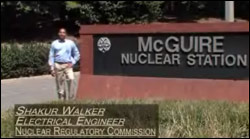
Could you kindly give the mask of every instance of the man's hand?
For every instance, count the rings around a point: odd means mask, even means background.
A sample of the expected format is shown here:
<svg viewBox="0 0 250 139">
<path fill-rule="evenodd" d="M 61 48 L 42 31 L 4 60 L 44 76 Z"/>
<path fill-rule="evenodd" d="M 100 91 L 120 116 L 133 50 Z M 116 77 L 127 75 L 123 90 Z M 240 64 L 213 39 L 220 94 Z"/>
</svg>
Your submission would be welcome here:
<svg viewBox="0 0 250 139">
<path fill-rule="evenodd" d="M 51 70 L 51 76 L 54 77 L 55 77 L 55 71 L 53 70 Z"/>
<path fill-rule="evenodd" d="M 68 68 L 72 68 L 73 66 L 73 64 L 72 63 L 68 63 Z"/>
</svg>

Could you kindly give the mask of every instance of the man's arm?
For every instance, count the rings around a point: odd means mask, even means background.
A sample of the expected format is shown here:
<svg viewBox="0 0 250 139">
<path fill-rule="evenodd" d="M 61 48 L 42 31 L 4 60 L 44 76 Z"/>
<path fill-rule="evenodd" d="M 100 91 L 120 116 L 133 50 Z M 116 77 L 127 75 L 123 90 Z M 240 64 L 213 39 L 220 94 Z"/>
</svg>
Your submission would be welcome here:
<svg viewBox="0 0 250 139">
<path fill-rule="evenodd" d="M 72 56 L 71 60 L 73 65 L 75 65 L 80 58 L 80 54 L 78 49 L 74 42 L 71 43 L 73 43 L 72 46 Z"/>
<path fill-rule="evenodd" d="M 54 48 L 52 43 L 51 46 L 49 54 L 49 59 L 48 63 L 51 68 L 51 70 L 54 70 L 54 54 L 55 56 L 54 52 Z"/>
</svg>

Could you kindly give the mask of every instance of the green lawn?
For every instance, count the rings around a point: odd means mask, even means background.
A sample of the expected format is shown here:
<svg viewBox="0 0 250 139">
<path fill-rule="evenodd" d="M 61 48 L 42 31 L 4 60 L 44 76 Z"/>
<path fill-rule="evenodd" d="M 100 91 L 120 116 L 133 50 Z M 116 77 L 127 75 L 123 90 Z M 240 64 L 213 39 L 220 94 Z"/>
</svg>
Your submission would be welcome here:
<svg viewBox="0 0 250 139">
<path fill-rule="evenodd" d="M 160 132 L 160 137 L 249 137 L 249 103 L 239 103 L 211 101 L 167 101 L 145 100 L 126 100 L 120 101 L 116 100 L 98 101 L 93 101 L 83 100 L 85 101 L 65 102 L 68 104 L 96 104 L 94 103 L 103 104 L 159 104 L 160 110 L 159 114 Z M 14 124 L 13 123 L 13 109 L 1 113 L 1 137 L 12 137 L 13 135 Z M 51 102 L 54 104 L 60 104 L 64 102 Z"/>
</svg>

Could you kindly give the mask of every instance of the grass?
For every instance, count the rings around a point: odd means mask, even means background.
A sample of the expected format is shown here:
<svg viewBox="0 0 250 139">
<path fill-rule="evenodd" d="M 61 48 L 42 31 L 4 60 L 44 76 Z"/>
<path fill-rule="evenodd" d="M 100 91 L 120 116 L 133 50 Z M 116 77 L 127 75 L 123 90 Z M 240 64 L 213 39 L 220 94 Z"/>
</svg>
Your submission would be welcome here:
<svg viewBox="0 0 250 139">
<path fill-rule="evenodd" d="M 249 103 L 228 102 L 212 101 L 167 101 L 145 100 L 121 100 L 123 101 L 113 100 L 99 101 L 81 100 L 83 101 L 66 102 L 68 104 L 127 104 L 159 104 L 159 117 L 160 137 L 183 137 L 187 138 L 192 137 L 209 137 L 216 138 L 214 137 L 222 138 L 226 137 L 231 138 L 231 137 L 236 138 L 249 137 Z M 11 109 L 6 111 L 1 114 L 1 137 L 12 137 L 13 135 L 14 124 L 13 115 L 13 110 Z M 54 101 L 56 102 L 50 102 L 53 104 L 61 104 L 65 102 Z"/>
</svg>

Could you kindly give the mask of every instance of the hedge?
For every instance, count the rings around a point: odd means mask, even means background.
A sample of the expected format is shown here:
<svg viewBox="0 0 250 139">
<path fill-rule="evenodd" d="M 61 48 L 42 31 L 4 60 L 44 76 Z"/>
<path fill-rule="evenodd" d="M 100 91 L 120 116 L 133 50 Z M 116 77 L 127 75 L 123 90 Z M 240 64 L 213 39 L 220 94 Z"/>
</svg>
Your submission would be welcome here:
<svg viewBox="0 0 250 139">
<path fill-rule="evenodd" d="M 21 44 L 15 43 L 7 43 L 1 44 L 1 79 L 13 78 L 27 76 L 40 75 L 44 74 L 48 74 L 49 72 L 48 62 L 49 44 L 43 43 L 32 42 L 30 43 L 25 43 Z"/>
</svg>

